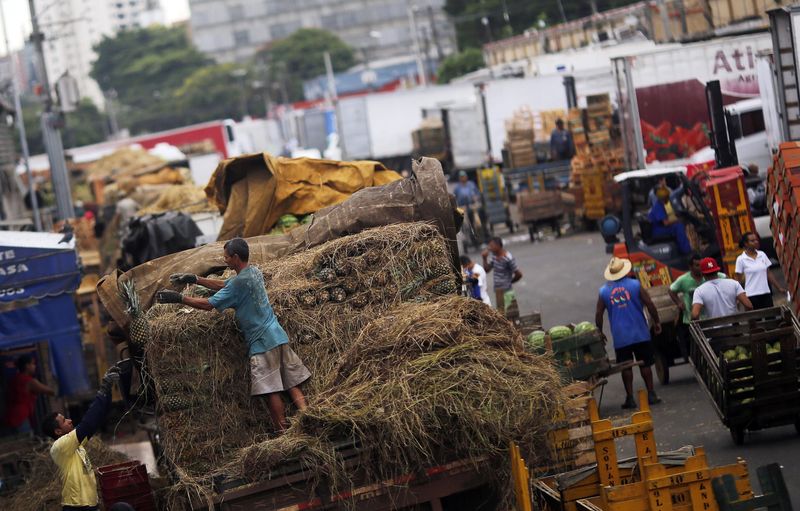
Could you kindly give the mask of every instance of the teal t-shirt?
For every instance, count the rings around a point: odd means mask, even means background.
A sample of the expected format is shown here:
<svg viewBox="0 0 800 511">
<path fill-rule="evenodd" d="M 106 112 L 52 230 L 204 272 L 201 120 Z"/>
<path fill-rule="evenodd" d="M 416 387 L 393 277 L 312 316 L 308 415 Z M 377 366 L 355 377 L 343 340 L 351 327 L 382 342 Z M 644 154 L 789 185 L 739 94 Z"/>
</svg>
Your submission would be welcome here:
<svg viewBox="0 0 800 511">
<path fill-rule="evenodd" d="M 269 302 L 262 273 L 256 267 L 248 266 L 235 276 L 228 279 L 224 287 L 209 298 L 209 303 L 219 311 L 232 307 L 235 311 L 235 317 L 249 347 L 249 356 L 267 352 L 283 344 L 288 343 L 288 336 L 278 321 Z"/>
</svg>

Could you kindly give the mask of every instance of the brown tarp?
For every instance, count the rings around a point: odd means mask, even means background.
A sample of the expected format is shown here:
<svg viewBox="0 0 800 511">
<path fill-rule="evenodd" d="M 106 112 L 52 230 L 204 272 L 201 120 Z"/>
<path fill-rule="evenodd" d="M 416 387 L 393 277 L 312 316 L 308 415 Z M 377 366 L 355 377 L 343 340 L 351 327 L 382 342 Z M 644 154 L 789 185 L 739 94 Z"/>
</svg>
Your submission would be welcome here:
<svg viewBox="0 0 800 511">
<path fill-rule="evenodd" d="M 249 238 L 251 262 L 257 264 L 301 251 L 349 234 L 357 233 L 369 228 L 404 222 L 427 221 L 435 225 L 449 242 L 454 264 L 458 268 L 456 236 L 456 206 L 447 190 L 446 181 L 439 160 L 424 158 L 418 162 L 414 161 L 412 176 L 383 186 L 366 188 L 355 193 L 343 203 L 325 209 L 315 214 L 312 223 L 297 228 L 282 236 L 260 236 Z M 103 278 L 98 284 L 97 289 L 101 300 L 114 320 L 125 328 L 129 321 L 118 287 L 118 282 L 133 278 L 144 310 L 149 308 L 157 291 L 169 286 L 169 274 L 183 272 L 206 275 L 225 267 L 222 257 L 223 242 L 218 241 L 201 247 L 167 256 L 142 264 L 124 274 L 117 272 Z"/>
<path fill-rule="evenodd" d="M 303 215 L 317 212 L 324 208 L 341 203 L 354 193 L 365 188 L 387 184 L 402 178 L 396 172 L 386 169 L 381 163 L 372 161 L 335 161 L 306 158 L 292 159 L 272 156 L 266 153 L 258 153 L 221 161 L 204 190 L 208 198 L 225 216 L 218 239 L 225 240 L 238 236 L 249 237 L 267 234 L 284 214 Z"/>
</svg>

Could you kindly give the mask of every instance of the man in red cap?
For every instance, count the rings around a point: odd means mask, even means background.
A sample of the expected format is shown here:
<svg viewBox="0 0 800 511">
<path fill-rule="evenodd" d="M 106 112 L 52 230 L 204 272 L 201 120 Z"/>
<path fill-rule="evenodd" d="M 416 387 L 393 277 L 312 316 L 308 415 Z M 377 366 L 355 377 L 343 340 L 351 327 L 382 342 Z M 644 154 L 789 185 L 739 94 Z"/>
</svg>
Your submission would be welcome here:
<svg viewBox="0 0 800 511">
<path fill-rule="evenodd" d="M 706 257 L 700 263 L 702 273 L 707 281 L 695 289 L 692 305 L 692 319 L 697 320 L 704 311 L 707 318 L 713 318 L 735 314 L 737 310 L 737 302 L 742 304 L 746 310 L 752 310 L 752 305 L 740 283 L 735 280 L 727 278 L 719 278 L 717 274 L 721 269 L 714 258 Z"/>
</svg>

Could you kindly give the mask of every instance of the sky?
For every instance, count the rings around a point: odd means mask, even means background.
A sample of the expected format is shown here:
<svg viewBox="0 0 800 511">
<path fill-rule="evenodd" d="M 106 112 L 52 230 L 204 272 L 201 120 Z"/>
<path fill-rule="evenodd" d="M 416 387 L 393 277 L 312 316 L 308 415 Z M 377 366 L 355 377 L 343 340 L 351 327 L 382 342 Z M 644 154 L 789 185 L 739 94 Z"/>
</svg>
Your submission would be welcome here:
<svg viewBox="0 0 800 511">
<path fill-rule="evenodd" d="M 9 40 L 12 50 L 20 49 L 24 45 L 24 41 L 30 32 L 30 14 L 27 0 L 0 0 L 5 11 Z M 160 0 L 161 6 L 168 24 L 188 19 L 189 15 L 189 0 Z M 5 54 L 6 50 L 4 46 L 0 45 L 0 54 Z"/>
</svg>

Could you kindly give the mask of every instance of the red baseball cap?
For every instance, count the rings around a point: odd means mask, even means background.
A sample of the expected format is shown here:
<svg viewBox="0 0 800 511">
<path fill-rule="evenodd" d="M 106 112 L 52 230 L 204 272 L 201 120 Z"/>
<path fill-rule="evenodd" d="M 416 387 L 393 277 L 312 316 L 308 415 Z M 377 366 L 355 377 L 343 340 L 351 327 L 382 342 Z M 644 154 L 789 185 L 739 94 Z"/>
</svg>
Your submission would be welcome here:
<svg viewBox="0 0 800 511">
<path fill-rule="evenodd" d="M 700 265 L 701 273 L 706 274 L 715 273 L 720 271 L 720 267 L 718 266 L 717 262 L 714 258 L 708 257 L 702 259 Z"/>
</svg>

